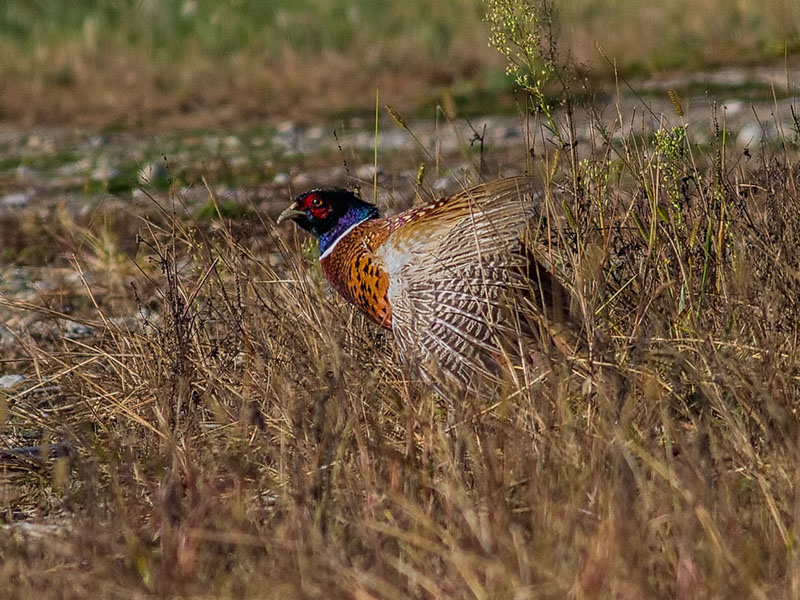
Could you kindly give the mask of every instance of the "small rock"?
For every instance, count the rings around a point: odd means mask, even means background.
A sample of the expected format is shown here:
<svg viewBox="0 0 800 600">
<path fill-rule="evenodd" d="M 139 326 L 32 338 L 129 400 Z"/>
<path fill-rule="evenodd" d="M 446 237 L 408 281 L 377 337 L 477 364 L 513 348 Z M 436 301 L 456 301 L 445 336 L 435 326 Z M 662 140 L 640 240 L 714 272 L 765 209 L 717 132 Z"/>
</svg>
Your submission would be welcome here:
<svg viewBox="0 0 800 600">
<path fill-rule="evenodd" d="M 0 390 L 9 390 L 15 387 L 24 381 L 25 377 L 21 375 L 15 374 L 3 375 L 5 376 L 0 377 Z"/>
<path fill-rule="evenodd" d="M 296 188 L 303 188 L 310 185 L 311 180 L 307 175 L 303 174 L 298 174 L 300 175 L 295 176 L 293 181 Z"/>
<path fill-rule="evenodd" d="M 381 135 L 380 147 L 384 150 L 398 150 L 408 146 L 408 133 L 404 130 L 390 130 Z"/>
<path fill-rule="evenodd" d="M 83 324 L 68 320 L 62 322 L 62 332 L 65 338 L 70 339 L 77 339 L 88 336 L 92 333 L 92 328 Z"/>
<path fill-rule="evenodd" d="M 738 114 L 742 112 L 745 107 L 745 103 L 740 100 L 733 99 L 723 102 L 724 108 L 726 112 L 726 116 L 729 118 Z"/>
<path fill-rule="evenodd" d="M 763 131 L 760 125 L 753 123 L 745 125 L 740 131 L 737 137 L 736 142 L 739 147 L 747 147 L 751 145 L 756 145 L 760 143 L 763 137 Z"/>
<path fill-rule="evenodd" d="M 242 169 L 249 166 L 250 162 L 249 158 L 245 156 L 231 156 L 228 161 L 228 166 L 233 169 Z"/>
<path fill-rule="evenodd" d="M 284 134 L 295 133 L 298 127 L 298 125 L 292 121 L 284 121 L 277 125 L 276 130 L 279 133 Z"/>
<path fill-rule="evenodd" d="M 15 176 L 18 181 L 25 181 L 32 178 L 34 171 L 30 167 L 23 165 L 19 165 L 14 171 Z"/>
<path fill-rule="evenodd" d="M 108 320 L 111 326 L 122 332 L 129 333 L 134 333 L 140 331 L 142 328 L 142 323 L 138 318 L 129 316 L 124 316 L 120 317 L 112 317 Z"/>
<path fill-rule="evenodd" d="M 450 184 L 450 179 L 446 177 L 441 177 L 436 180 L 433 184 L 433 190 L 438 192 L 442 192 L 447 190 Z"/>
<path fill-rule="evenodd" d="M 376 173 L 379 178 L 382 175 L 383 171 L 382 167 L 373 165 L 362 165 L 356 169 L 356 177 L 361 180 L 370 181 L 375 177 Z"/>
<path fill-rule="evenodd" d="M 0 199 L 0 204 L 12 207 L 20 207 L 25 205 L 31 200 L 31 195 L 27 193 L 21 192 L 4 195 Z"/>
<path fill-rule="evenodd" d="M 307 129 L 305 133 L 306 139 L 316 141 L 323 139 L 328 133 L 328 129 L 324 127 L 320 126 L 312 126 Z"/>
<path fill-rule="evenodd" d="M 160 185 L 166 183 L 168 180 L 168 172 L 163 160 L 158 161 L 155 161 L 141 168 L 138 174 L 138 180 L 141 185 Z"/>
<path fill-rule="evenodd" d="M 90 175 L 91 180 L 98 181 L 107 182 L 118 175 L 118 170 L 105 162 L 99 163 Z"/>
</svg>

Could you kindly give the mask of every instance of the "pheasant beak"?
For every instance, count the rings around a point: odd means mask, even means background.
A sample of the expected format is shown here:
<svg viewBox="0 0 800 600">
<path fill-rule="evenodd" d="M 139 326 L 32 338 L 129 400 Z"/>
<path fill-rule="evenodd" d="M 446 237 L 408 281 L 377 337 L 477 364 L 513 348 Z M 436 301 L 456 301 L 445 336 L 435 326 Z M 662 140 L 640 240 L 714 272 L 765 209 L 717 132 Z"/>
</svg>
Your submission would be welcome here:
<svg viewBox="0 0 800 600">
<path fill-rule="evenodd" d="M 297 203 L 293 203 L 287 208 L 279 215 L 277 221 L 277 225 L 288 219 L 293 219 L 305 215 L 305 211 L 298 210 Z"/>
</svg>

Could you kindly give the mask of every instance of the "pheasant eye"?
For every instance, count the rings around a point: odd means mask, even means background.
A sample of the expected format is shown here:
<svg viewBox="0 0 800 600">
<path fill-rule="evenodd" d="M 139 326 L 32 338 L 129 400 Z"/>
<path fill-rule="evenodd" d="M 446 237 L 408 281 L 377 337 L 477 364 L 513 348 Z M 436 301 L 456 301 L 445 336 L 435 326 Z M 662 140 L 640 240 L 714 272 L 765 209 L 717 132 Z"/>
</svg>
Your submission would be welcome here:
<svg viewBox="0 0 800 600">
<path fill-rule="evenodd" d="M 314 196 L 311 201 L 311 206 L 315 208 L 320 208 L 323 204 L 323 200 L 318 196 Z"/>
</svg>

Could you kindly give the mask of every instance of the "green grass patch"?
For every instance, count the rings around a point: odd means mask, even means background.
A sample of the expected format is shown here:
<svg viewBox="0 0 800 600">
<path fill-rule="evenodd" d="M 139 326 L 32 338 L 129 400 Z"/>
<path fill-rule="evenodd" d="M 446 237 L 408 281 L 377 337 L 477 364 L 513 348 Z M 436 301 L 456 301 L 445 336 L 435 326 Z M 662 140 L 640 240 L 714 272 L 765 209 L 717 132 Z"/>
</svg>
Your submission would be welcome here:
<svg viewBox="0 0 800 600">
<path fill-rule="evenodd" d="M 12 3 L 0 13 L 0 49 L 6 57 L 0 72 L 14 93 L 0 94 L 0 115 L 59 123 L 77 116 L 117 130 L 165 119 L 210 122 L 224 106 L 228 119 L 264 117 L 318 119 L 321 115 L 368 114 L 376 85 L 393 105 L 416 104 L 426 97 L 437 97 L 442 86 L 466 87 L 454 92 L 464 114 L 490 111 L 509 102 L 494 96 L 507 88 L 496 83 L 503 73 L 502 57 L 484 43 L 488 33 L 482 0 L 460 0 L 444 4 L 416 0 L 380 6 L 370 1 L 299 2 L 242 0 L 231 6 L 196 0 L 92 2 L 76 3 Z M 670 0 L 648 8 L 632 0 L 579 1 L 557 5 L 555 39 L 572 61 L 608 75 L 613 72 L 599 48 L 624 76 L 772 60 L 797 51 L 800 9 L 796 3 L 774 0 L 761 3 L 736 3 L 714 0 L 696 7 L 683 0 Z"/>
</svg>

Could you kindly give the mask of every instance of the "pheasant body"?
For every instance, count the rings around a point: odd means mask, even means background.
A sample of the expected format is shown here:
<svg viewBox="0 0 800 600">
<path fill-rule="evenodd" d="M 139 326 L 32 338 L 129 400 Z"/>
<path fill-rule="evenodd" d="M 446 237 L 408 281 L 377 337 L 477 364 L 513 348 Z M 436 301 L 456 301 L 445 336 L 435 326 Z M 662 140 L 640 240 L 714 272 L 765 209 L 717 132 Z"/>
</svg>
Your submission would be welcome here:
<svg viewBox="0 0 800 600">
<path fill-rule="evenodd" d="M 392 320 L 391 307 L 388 297 L 389 276 L 376 255 L 376 250 L 391 232 L 387 219 L 375 218 L 362 223 L 338 239 L 328 249 L 328 253 L 322 252 L 320 261 L 324 276 L 340 294 L 360 309 L 379 325 L 391 329 Z"/>
<path fill-rule="evenodd" d="M 393 331 L 401 353 L 416 362 L 424 377 L 441 389 L 462 389 L 477 377 L 497 378 L 499 364 L 512 355 L 523 355 L 522 339 L 540 338 L 542 317 L 560 318 L 569 311 L 569 294 L 531 255 L 522 236 L 534 214 L 532 178 L 516 177 L 480 185 L 388 218 L 380 217 L 375 207 L 362 201 L 350 192 L 334 188 L 317 189 L 301 195 L 278 219 L 291 218 L 320 239 L 320 261 L 325 277 L 338 292 L 377 323 Z"/>
</svg>

